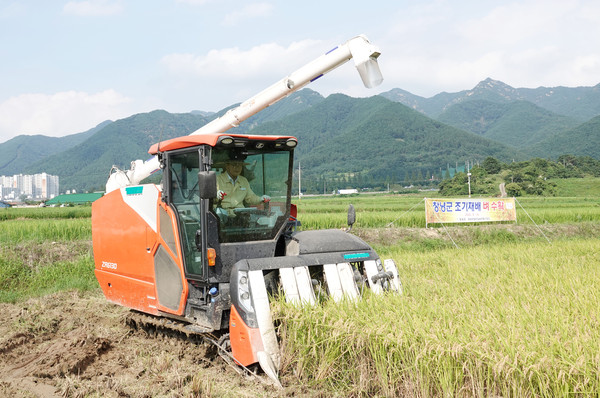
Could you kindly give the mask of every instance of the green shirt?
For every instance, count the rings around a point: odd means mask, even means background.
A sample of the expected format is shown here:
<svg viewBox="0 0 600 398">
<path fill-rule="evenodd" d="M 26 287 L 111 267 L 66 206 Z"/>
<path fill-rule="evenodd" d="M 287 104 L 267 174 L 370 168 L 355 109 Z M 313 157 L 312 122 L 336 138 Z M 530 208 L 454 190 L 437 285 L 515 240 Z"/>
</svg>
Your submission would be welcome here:
<svg viewBox="0 0 600 398">
<path fill-rule="evenodd" d="M 261 198 L 254 193 L 250 187 L 248 180 L 242 176 L 238 176 L 234 183 L 232 179 L 227 172 L 223 172 L 217 176 L 217 188 L 227 194 L 221 201 L 221 207 L 225 209 L 243 208 L 249 205 L 255 205 L 262 202 Z"/>
</svg>

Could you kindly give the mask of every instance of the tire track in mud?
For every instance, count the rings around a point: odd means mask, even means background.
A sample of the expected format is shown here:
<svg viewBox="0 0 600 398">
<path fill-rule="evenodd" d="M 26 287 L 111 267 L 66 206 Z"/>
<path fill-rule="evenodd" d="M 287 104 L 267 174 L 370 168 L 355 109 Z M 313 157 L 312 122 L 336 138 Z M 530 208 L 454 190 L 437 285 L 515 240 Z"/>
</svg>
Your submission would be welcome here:
<svg viewBox="0 0 600 398">
<path fill-rule="evenodd" d="M 108 339 L 90 335 L 83 329 L 74 329 L 64 334 L 58 326 L 55 331 L 50 331 L 37 335 L 27 332 L 17 332 L 2 340 L 0 347 L 0 389 L 1 395 L 30 396 L 47 397 L 64 396 L 58 393 L 57 388 L 53 380 L 67 376 L 81 376 L 85 374 L 87 368 L 113 347 Z"/>
<path fill-rule="evenodd" d="M 84 331 L 74 330 L 63 337 L 53 336 L 46 345 L 33 338 L 14 347 L 26 350 L 26 354 L 15 356 L 7 361 L 6 374 L 13 378 L 32 376 L 42 378 L 52 378 L 58 376 L 84 374 L 86 368 L 112 347 L 109 340 L 102 338 L 89 336 Z M 23 340 L 23 334 L 16 336 L 8 340 L 18 339 Z"/>
<path fill-rule="evenodd" d="M 189 343 L 183 340 L 166 336 L 149 337 L 143 330 L 133 330 L 125 323 L 129 310 L 107 302 L 99 290 L 85 293 L 63 292 L 15 304 L 0 303 L 0 373 L 0 396 L 37 397 L 41 398 L 94 396 L 118 397 L 159 396 L 197 396 L 210 397 L 233 396 L 263 397 L 282 396 L 286 394 L 238 374 L 217 356 L 208 354 L 206 345 Z"/>
</svg>

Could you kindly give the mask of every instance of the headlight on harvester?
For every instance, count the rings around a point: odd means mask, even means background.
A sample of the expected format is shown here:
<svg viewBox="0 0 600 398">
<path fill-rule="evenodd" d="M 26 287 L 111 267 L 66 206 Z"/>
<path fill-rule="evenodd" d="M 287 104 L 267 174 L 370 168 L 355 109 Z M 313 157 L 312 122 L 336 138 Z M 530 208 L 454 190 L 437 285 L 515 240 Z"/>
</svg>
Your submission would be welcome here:
<svg viewBox="0 0 600 398">
<path fill-rule="evenodd" d="M 220 136 L 218 140 L 218 144 L 220 144 L 226 146 L 230 145 L 234 143 L 234 139 L 232 137 L 228 136 Z"/>
<path fill-rule="evenodd" d="M 251 299 L 250 294 L 248 275 L 248 271 L 238 271 L 238 289 L 237 293 L 238 297 L 238 302 L 245 312 L 250 313 L 254 313 L 254 310 Z"/>
<path fill-rule="evenodd" d="M 286 141 L 286 146 L 289 148 L 293 148 L 297 146 L 297 140 L 291 138 Z"/>
</svg>

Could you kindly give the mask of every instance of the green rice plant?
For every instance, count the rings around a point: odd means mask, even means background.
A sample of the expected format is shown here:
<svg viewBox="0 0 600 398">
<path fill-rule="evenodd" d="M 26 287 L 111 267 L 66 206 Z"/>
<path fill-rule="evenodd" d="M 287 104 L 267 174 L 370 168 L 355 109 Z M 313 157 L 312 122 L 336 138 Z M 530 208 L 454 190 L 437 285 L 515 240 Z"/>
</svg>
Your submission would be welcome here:
<svg viewBox="0 0 600 398">
<path fill-rule="evenodd" d="M 531 217 L 530 220 L 524 210 L 517 210 L 517 217 L 520 224 L 529 224 L 534 223 L 538 224 L 551 223 L 555 224 L 560 223 L 596 221 L 600 220 L 600 207 L 596 208 L 555 208 L 537 209 L 532 211 L 528 210 L 527 211 Z"/>
<path fill-rule="evenodd" d="M 356 227 L 367 228 L 387 227 L 392 221 L 394 226 L 413 227 L 425 227 L 425 220 L 424 213 L 415 212 L 405 213 L 401 213 L 390 211 L 366 211 L 361 208 L 356 208 Z M 299 214 L 299 218 L 302 223 L 302 229 L 315 229 L 340 228 L 347 227 L 347 208 L 337 213 L 303 213 Z"/>
<path fill-rule="evenodd" d="M 91 239 L 91 223 L 89 218 L 74 218 L 72 219 L 20 219 L 8 220 L 0 222 L 0 243 L 14 243 L 32 240 L 39 241 L 71 241 L 85 239 Z"/>
<path fill-rule="evenodd" d="M 304 198 L 297 203 L 298 209 L 298 217 L 302 224 L 302 229 L 344 228 L 347 224 L 347 215 L 348 207 L 351 203 L 356 209 L 356 226 L 364 228 L 378 228 L 392 225 L 396 227 L 425 227 L 425 209 L 422 197 L 398 195 L 361 195 L 354 197 L 328 197 Z M 539 197 L 517 198 L 517 223 L 526 225 L 588 222 L 600 221 L 600 199 L 591 197 L 554 198 Z M 490 223 L 471 223 L 462 225 L 484 225 Z M 435 228 L 442 227 L 442 224 L 429 224 Z"/>
<path fill-rule="evenodd" d="M 66 207 L 62 208 L 58 207 L 54 208 L 50 207 L 38 208 L 10 208 L 0 209 L 0 221 L 18 219 L 35 219 L 64 218 L 87 218 L 91 217 L 91 206 L 80 206 L 76 207 Z"/>
<path fill-rule="evenodd" d="M 302 223 L 302 229 L 313 229 L 342 228 L 347 226 L 347 214 L 350 203 L 354 206 L 356 213 L 356 226 L 366 228 L 383 227 L 393 222 L 395 226 L 425 227 L 424 212 L 424 206 L 421 198 L 383 195 L 364 195 L 357 197 L 333 197 L 304 199 L 298 203 L 298 217 Z"/>
<path fill-rule="evenodd" d="M 572 396 L 587 396 L 600 392 L 600 318 L 597 310 L 600 300 L 597 287 L 600 282 L 600 241 L 596 239 L 557 240 L 553 245 L 504 241 L 499 244 L 423 252 L 391 251 L 398 265 L 405 290 L 403 295 L 376 296 L 367 294 L 362 301 L 297 309 L 280 302 L 274 306 L 284 341 L 284 376 L 346 396 Z"/>
</svg>

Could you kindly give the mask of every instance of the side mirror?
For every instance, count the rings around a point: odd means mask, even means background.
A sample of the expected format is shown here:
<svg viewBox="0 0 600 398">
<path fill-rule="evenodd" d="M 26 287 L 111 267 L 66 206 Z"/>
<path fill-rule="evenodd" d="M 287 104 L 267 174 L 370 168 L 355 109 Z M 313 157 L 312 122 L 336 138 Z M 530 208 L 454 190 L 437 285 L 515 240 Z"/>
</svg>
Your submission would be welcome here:
<svg viewBox="0 0 600 398">
<path fill-rule="evenodd" d="M 200 171 L 198 174 L 198 181 L 199 197 L 202 199 L 209 199 L 217 197 L 217 188 L 216 171 Z"/>
<path fill-rule="evenodd" d="M 352 225 L 355 223 L 356 219 L 355 209 L 354 208 L 352 204 L 350 204 L 348 210 L 347 222 L 350 228 L 349 227 L 349 232 L 352 228 Z"/>
</svg>

